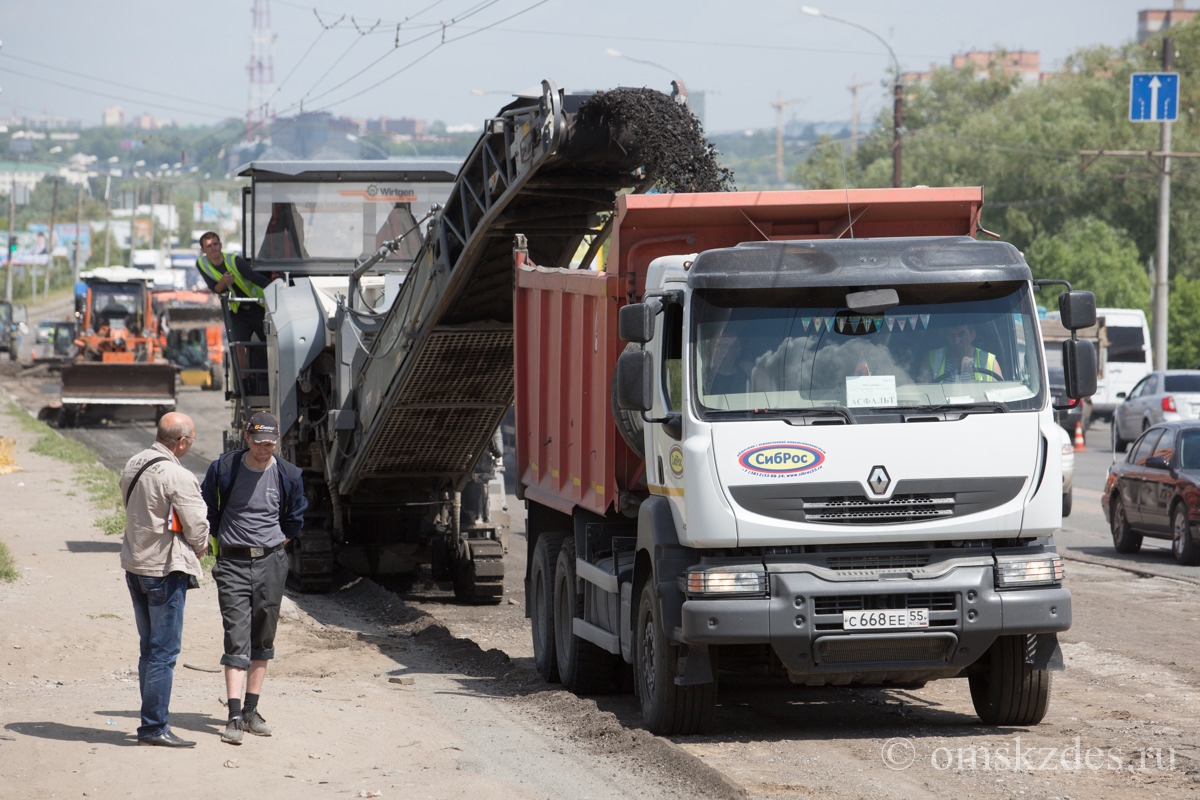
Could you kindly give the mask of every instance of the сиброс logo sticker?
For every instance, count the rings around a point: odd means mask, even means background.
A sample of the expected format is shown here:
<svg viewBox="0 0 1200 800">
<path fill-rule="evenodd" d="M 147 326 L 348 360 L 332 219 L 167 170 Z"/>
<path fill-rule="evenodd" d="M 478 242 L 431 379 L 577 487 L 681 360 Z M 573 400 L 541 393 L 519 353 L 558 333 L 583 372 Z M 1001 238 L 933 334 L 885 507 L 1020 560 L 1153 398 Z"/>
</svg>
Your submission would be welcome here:
<svg viewBox="0 0 1200 800">
<path fill-rule="evenodd" d="M 738 457 L 738 462 L 742 468 L 753 474 L 765 477 L 789 477 L 813 471 L 822 466 L 826 458 L 824 451 L 812 445 L 795 442 L 773 442 L 753 446 L 742 451 Z"/>
</svg>

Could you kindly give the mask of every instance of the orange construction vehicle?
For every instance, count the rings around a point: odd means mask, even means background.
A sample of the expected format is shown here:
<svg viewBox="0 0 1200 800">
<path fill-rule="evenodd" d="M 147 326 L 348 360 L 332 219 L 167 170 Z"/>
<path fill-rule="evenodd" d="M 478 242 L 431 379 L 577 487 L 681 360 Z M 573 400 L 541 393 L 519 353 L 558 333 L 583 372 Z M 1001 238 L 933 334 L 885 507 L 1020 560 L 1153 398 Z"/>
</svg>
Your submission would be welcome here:
<svg viewBox="0 0 1200 800">
<path fill-rule="evenodd" d="M 203 390 L 220 390 L 224 384 L 224 365 L 225 333 L 220 302 L 216 295 L 206 291 L 168 290 L 153 292 L 153 305 L 158 321 L 159 341 L 164 357 L 177 368 L 182 385 L 199 385 Z"/>
<path fill-rule="evenodd" d="M 150 288 L 134 269 L 98 271 L 81 275 L 86 290 L 76 296 L 76 315 L 79 321 L 79 335 L 76 341 L 77 355 L 73 361 L 62 365 L 62 410 L 60 416 L 60 425 L 71 426 L 77 423 L 81 412 L 90 408 L 112 409 L 124 406 L 152 406 L 157 418 L 175 407 L 175 368 L 162 357 L 158 331 L 158 322 L 153 312 Z"/>
</svg>

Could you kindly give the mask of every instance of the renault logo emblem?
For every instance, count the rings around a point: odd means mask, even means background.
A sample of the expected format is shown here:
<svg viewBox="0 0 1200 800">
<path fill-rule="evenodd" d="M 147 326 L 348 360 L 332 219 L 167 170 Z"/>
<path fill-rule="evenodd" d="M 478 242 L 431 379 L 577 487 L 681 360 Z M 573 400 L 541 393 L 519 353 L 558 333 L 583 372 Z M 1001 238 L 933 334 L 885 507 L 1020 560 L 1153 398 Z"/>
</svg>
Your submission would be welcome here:
<svg viewBox="0 0 1200 800">
<path fill-rule="evenodd" d="M 890 485 L 890 477 L 884 466 L 880 465 L 872 468 L 868 480 L 868 484 L 874 493 L 878 495 L 884 494 Z"/>
</svg>

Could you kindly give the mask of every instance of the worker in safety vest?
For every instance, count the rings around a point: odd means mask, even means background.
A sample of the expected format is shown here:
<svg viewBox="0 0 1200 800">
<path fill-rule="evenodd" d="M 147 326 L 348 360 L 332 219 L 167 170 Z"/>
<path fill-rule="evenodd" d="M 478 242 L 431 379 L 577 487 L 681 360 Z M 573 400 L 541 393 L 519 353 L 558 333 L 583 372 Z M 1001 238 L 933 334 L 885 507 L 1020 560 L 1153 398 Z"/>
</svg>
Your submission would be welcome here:
<svg viewBox="0 0 1200 800">
<path fill-rule="evenodd" d="M 1004 380 L 997 358 L 994 354 L 974 346 L 976 332 L 972 326 L 964 324 L 947 329 L 947 347 L 931 350 L 928 355 L 928 377 L 935 382 L 991 382 Z"/>
<path fill-rule="evenodd" d="M 251 270 L 248 262 L 242 257 L 223 253 L 221 240 L 217 233 L 210 231 L 203 234 L 200 239 L 202 254 L 197 261 L 198 270 L 211 291 L 218 294 L 228 294 L 234 297 L 256 298 L 257 302 L 230 300 L 228 304 L 231 318 L 229 334 L 231 342 L 248 342 L 254 337 L 265 343 L 264 324 L 263 288 L 270 284 L 270 279 Z"/>
<path fill-rule="evenodd" d="M 198 270 L 211 291 L 232 297 L 253 298 L 258 302 L 247 300 L 228 300 L 229 318 L 228 334 L 231 350 L 235 353 L 242 384 L 240 390 L 252 395 L 263 395 L 267 393 L 267 366 L 264 322 L 265 316 L 264 289 L 270 282 L 270 278 L 252 271 L 248 261 L 238 256 L 222 253 L 220 235 L 209 230 L 200 237 L 201 253 L 197 261 Z M 235 344 L 246 345 L 234 349 Z"/>
</svg>

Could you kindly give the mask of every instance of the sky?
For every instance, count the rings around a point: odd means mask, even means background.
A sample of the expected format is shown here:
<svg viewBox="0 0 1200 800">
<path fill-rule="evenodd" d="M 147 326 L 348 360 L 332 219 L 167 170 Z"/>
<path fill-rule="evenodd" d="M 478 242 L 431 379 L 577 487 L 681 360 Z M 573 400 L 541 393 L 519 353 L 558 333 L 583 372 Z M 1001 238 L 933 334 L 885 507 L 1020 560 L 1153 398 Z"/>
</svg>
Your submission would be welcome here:
<svg viewBox="0 0 1200 800">
<path fill-rule="evenodd" d="M 785 101 L 785 120 L 839 121 L 851 118 L 852 84 L 862 84 L 858 110 L 865 121 L 889 101 L 889 45 L 904 71 L 947 65 L 955 52 L 998 49 L 1039 51 L 1042 71 L 1056 71 L 1079 48 L 1100 44 L 1119 46 L 1136 38 L 1138 10 L 1171 7 L 1174 0 L 808 0 L 824 17 L 801 14 L 801 2 L 778 0 L 490 0 L 321 0 L 257 0 L 268 11 L 273 90 L 258 87 L 280 117 L 304 109 L 357 118 L 404 117 L 477 128 L 511 99 L 509 95 L 549 80 L 569 92 L 645 86 L 669 92 L 672 78 L 681 78 L 692 94 L 703 92 L 705 129 L 714 133 L 775 127 L 777 101 Z M 182 124 L 213 124 L 229 117 L 244 118 L 252 96 L 249 77 L 255 0 L 54 0 L 45 4 L 10 0 L 0 7 L 0 117 L 63 117 L 98 126 L 104 108 L 120 105 L 127 118 L 143 113 Z"/>
</svg>

